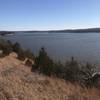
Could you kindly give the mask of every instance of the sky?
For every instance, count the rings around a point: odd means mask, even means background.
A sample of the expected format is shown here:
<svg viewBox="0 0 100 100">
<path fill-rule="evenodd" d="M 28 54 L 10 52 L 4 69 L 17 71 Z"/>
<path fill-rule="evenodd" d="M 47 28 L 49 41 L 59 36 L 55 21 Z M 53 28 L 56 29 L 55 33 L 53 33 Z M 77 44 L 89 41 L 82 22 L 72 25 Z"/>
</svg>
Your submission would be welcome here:
<svg viewBox="0 0 100 100">
<path fill-rule="evenodd" d="M 100 27 L 100 0 L 0 0 L 0 30 L 38 30 L 45 30 L 62 29 L 68 29 L 85 28 Z"/>
</svg>

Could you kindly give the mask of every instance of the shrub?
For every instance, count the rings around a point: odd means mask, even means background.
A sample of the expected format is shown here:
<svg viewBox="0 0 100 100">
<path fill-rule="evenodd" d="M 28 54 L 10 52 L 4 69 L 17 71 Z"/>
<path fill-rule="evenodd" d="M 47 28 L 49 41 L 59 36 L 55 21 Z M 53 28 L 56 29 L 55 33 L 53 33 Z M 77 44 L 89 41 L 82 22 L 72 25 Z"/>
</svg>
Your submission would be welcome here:
<svg viewBox="0 0 100 100">
<path fill-rule="evenodd" d="M 71 81 L 78 81 L 79 78 L 78 75 L 79 77 L 80 67 L 77 61 L 73 59 L 75 58 L 73 56 L 70 61 L 66 63 L 65 68 L 65 79 Z"/>
<path fill-rule="evenodd" d="M 83 79 L 85 82 L 85 84 L 88 88 L 88 86 L 90 87 L 94 86 L 93 85 L 92 77 L 94 72 L 95 74 L 96 70 L 96 66 L 88 63 L 86 65 L 82 67 L 81 72 L 82 77 L 83 75 Z"/>
<path fill-rule="evenodd" d="M 8 54 L 11 53 L 13 50 L 12 45 L 13 44 L 9 41 L 0 40 L 0 50 L 4 51 L 3 52 L 3 55 L 2 56 L 10 55 Z"/>
<path fill-rule="evenodd" d="M 37 71 L 35 70 L 39 71 L 39 72 L 49 76 L 52 76 L 50 75 L 65 79 L 66 81 L 75 82 L 79 83 L 81 85 L 85 84 L 86 86 L 89 85 L 89 87 L 92 83 L 91 79 L 93 74 L 95 71 L 95 66 L 92 65 L 88 63 L 84 66 L 78 63 L 74 58 L 73 56 L 69 62 L 68 60 L 64 66 L 60 61 L 56 63 L 50 58 L 44 48 L 41 48 L 39 52 L 39 54 L 35 59 L 35 63 L 32 67 L 32 71 Z"/>
<path fill-rule="evenodd" d="M 53 72 L 54 76 L 61 78 L 64 78 L 65 68 L 63 64 L 59 61 L 60 62 L 54 63 L 54 65 Z"/>
<path fill-rule="evenodd" d="M 74 58 L 73 56 L 69 62 L 68 60 L 64 66 L 59 60 L 59 62 L 55 62 L 48 56 L 47 52 L 46 52 L 44 47 L 41 48 L 37 57 L 34 57 L 34 54 L 29 50 L 24 51 L 20 45 L 20 44 L 16 42 L 15 44 L 12 44 L 11 41 L 8 41 L 0 40 L 0 50 L 4 51 L 3 52 L 3 55 L 1 56 L 5 56 L 12 52 L 16 52 L 18 55 L 18 59 L 23 60 L 25 60 L 25 58 L 31 59 L 26 62 L 26 64 L 32 66 L 32 71 L 39 71 L 39 72 L 49 76 L 54 76 L 65 79 L 66 81 L 82 83 L 86 85 L 87 87 L 90 86 L 90 87 L 93 86 L 97 86 L 95 81 L 96 81 L 94 77 L 93 78 L 93 73 L 97 72 L 96 71 L 96 69 L 95 65 L 92 65 L 88 63 L 85 65 L 84 66 L 79 64 Z M 35 60 L 35 64 L 33 66 L 31 60 Z"/>
<path fill-rule="evenodd" d="M 47 53 L 44 48 L 43 46 L 39 52 L 39 54 L 36 58 L 35 62 L 35 66 L 33 66 L 34 68 L 32 69 L 36 68 L 40 71 L 39 72 L 50 76 L 52 74 L 53 70 L 53 62 L 49 57 L 47 54 Z"/>
<path fill-rule="evenodd" d="M 33 60 L 35 59 L 34 54 L 29 50 L 27 50 L 23 53 L 25 53 L 25 57 L 26 57 Z"/>
<path fill-rule="evenodd" d="M 13 51 L 15 52 L 19 52 L 21 48 L 20 44 L 17 42 L 14 44 L 13 45 Z"/>
<path fill-rule="evenodd" d="M 29 50 L 24 51 L 20 45 L 20 44 L 16 42 L 13 46 L 13 51 L 17 53 L 18 55 L 18 59 L 22 60 L 26 60 L 24 59 L 27 58 L 34 60 L 35 58 L 33 53 Z"/>
<path fill-rule="evenodd" d="M 8 40 L 6 41 L 2 39 L 0 41 L 0 50 L 4 51 L 3 52 L 2 56 L 0 54 L 1 57 L 4 56 L 9 55 L 9 53 L 14 52 L 16 52 L 18 55 L 18 59 L 22 60 L 26 60 L 24 59 L 27 58 L 34 60 L 34 58 L 35 58 L 33 53 L 29 50 L 24 51 L 18 42 L 17 42 L 13 44 L 12 45 L 11 41 Z"/>
</svg>

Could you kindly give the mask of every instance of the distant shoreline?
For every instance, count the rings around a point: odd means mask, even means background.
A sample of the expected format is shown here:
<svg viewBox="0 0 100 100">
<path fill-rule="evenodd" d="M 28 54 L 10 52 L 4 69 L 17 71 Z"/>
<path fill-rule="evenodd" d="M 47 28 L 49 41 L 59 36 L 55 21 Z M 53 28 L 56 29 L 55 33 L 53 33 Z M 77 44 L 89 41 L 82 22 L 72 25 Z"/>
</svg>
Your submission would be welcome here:
<svg viewBox="0 0 100 100">
<path fill-rule="evenodd" d="M 100 28 L 89 28 L 85 29 L 71 29 L 57 30 L 44 30 L 46 31 L 37 30 L 23 31 L 0 31 L 0 35 L 4 36 L 5 35 L 9 34 L 13 34 L 17 32 L 21 32 L 26 33 L 26 32 L 37 33 L 100 33 Z"/>
<path fill-rule="evenodd" d="M 0 35 L 2 36 L 9 35 L 14 35 L 15 32 L 5 31 L 0 31 Z"/>
</svg>

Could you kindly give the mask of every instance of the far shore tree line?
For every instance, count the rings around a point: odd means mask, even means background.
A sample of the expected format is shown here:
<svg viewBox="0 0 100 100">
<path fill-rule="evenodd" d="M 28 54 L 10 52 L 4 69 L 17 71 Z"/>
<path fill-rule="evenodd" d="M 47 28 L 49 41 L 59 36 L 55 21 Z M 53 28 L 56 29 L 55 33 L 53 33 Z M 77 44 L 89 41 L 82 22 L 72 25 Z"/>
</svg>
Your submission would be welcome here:
<svg viewBox="0 0 100 100">
<path fill-rule="evenodd" d="M 22 48 L 18 42 L 17 44 L 17 42 L 13 44 L 12 42 L 8 40 L 9 41 L 2 40 L 1 38 L 0 43 L 0 50 L 4 51 L 0 55 L 2 57 L 9 55 L 12 52 L 14 52 L 18 54 L 18 58 L 19 60 L 23 60 L 24 62 L 25 58 L 27 58 L 33 60 L 34 60 L 34 64 L 31 66 L 32 72 L 38 72 L 38 73 L 46 75 L 50 77 L 57 77 L 61 79 L 63 79 L 67 81 L 69 81 L 73 83 L 75 82 L 76 83 L 80 84 L 81 86 L 92 87 L 96 87 L 100 89 L 100 75 L 98 74 L 97 73 L 94 77 L 93 74 L 96 73 L 96 66 L 89 63 L 84 64 L 84 65 L 77 62 L 74 58 L 75 57 L 71 57 L 70 61 L 66 61 L 65 65 L 64 63 L 63 65 L 60 61 L 56 62 L 51 59 L 48 55 L 47 52 L 46 52 L 44 47 L 41 48 L 37 56 L 33 56 L 35 55 L 29 50 L 26 50 L 22 49 Z"/>
</svg>

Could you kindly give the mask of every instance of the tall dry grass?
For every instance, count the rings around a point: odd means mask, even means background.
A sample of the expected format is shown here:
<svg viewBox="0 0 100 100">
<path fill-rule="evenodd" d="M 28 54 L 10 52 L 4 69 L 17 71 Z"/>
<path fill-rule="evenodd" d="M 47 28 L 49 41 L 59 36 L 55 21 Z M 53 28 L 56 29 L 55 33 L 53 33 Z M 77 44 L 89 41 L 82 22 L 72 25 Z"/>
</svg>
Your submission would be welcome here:
<svg viewBox="0 0 100 100">
<path fill-rule="evenodd" d="M 30 67 L 27 66 L 23 64 L 23 62 L 16 59 L 16 54 L 13 53 L 8 56 L 4 58 L 0 59 L 0 100 L 100 100 L 100 91 L 94 88 L 90 89 L 83 88 L 78 85 L 79 84 L 74 84 L 74 85 L 68 82 L 67 83 L 63 80 L 51 77 L 52 78 L 42 75 L 37 74 L 39 73 L 35 73 L 31 72 Z"/>
</svg>

